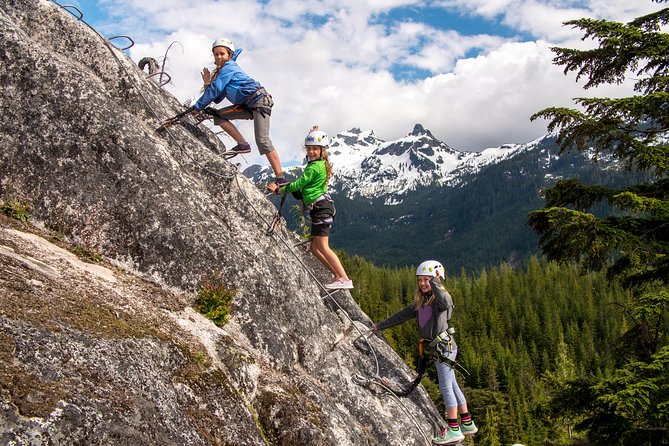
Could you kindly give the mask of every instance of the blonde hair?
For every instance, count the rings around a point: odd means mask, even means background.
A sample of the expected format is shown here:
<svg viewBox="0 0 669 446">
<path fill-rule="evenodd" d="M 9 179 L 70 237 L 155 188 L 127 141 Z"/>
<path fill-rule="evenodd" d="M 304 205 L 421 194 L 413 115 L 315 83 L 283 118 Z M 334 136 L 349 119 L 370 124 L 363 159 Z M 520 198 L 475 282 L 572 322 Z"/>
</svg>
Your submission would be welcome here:
<svg viewBox="0 0 669 446">
<path fill-rule="evenodd" d="M 333 174 L 333 169 L 332 164 L 329 160 L 328 157 L 327 150 L 323 151 L 322 150 L 321 159 L 325 160 L 326 173 L 326 177 L 325 184 L 327 185 L 329 181 Z"/>
<path fill-rule="evenodd" d="M 208 82 L 204 83 L 203 88 L 202 86 L 202 91 L 206 90 L 216 78 L 220 71 L 220 67 L 217 66 L 215 70 L 212 73 Z"/>
<path fill-rule="evenodd" d="M 422 306 L 431 305 L 435 299 L 434 291 L 433 290 L 427 295 L 424 293 L 417 286 L 414 296 L 414 300 L 413 305 L 415 310 L 419 310 Z M 441 283 L 441 281 L 439 281 L 436 286 L 440 287 L 441 289 L 445 290 L 444 286 Z"/>
<path fill-rule="evenodd" d="M 333 174 L 333 168 L 332 164 L 329 160 L 328 157 L 327 150 L 325 150 L 321 149 L 321 159 L 325 161 L 326 173 L 326 177 L 325 184 L 327 185 L 329 181 Z M 309 132 L 311 132 L 319 130 L 319 126 L 318 125 L 314 125 Z"/>
</svg>

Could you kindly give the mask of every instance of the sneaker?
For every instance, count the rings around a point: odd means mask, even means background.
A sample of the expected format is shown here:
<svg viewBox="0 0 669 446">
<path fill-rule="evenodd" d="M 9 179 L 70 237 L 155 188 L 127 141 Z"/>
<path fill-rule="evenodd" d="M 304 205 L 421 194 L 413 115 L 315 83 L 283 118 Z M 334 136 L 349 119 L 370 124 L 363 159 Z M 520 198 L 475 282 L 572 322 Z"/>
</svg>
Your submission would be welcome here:
<svg viewBox="0 0 669 446">
<path fill-rule="evenodd" d="M 352 280 L 348 279 L 349 280 L 343 279 L 335 279 L 332 283 L 325 285 L 325 288 L 330 290 L 343 289 L 352 289 L 354 288 L 352 282 Z"/>
<path fill-rule="evenodd" d="M 460 424 L 460 430 L 464 436 L 470 436 L 476 434 L 478 431 L 478 429 L 473 421 L 468 425 L 464 424 Z"/>
<path fill-rule="evenodd" d="M 274 179 L 274 183 L 278 185 L 278 186 L 282 186 L 291 182 L 284 177 L 277 177 Z"/>
<path fill-rule="evenodd" d="M 447 427 L 439 435 L 433 439 L 433 444 L 451 444 L 459 442 L 465 439 L 465 437 L 460 430 L 453 430 Z"/>
<path fill-rule="evenodd" d="M 251 151 L 251 147 L 249 143 L 240 143 L 231 149 L 231 151 L 237 153 L 237 154 L 241 154 L 250 153 Z"/>
</svg>

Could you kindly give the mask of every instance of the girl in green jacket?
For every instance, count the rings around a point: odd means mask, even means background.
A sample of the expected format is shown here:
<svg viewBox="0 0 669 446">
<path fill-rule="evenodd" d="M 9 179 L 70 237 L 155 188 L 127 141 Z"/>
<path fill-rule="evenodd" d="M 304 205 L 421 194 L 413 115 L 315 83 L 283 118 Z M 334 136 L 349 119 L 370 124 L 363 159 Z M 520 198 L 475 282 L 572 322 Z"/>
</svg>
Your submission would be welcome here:
<svg viewBox="0 0 669 446">
<path fill-rule="evenodd" d="M 310 250 L 326 268 L 332 272 L 335 279 L 324 287 L 328 289 L 352 289 L 353 285 L 346 273 L 339 259 L 329 246 L 329 232 L 336 212 L 333 201 L 327 192 L 328 188 L 327 184 L 332 174 L 332 167 L 327 157 L 327 149 L 329 145 L 329 137 L 325 132 L 321 131 L 315 125 L 305 139 L 305 146 L 308 160 L 308 164 L 303 173 L 298 179 L 287 184 L 279 185 L 275 183 L 268 184 L 267 188 L 277 194 L 286 194 L 300 191 L 305 209 L 310 209 L 311 227 L 311 241 Z"/>
</svg>

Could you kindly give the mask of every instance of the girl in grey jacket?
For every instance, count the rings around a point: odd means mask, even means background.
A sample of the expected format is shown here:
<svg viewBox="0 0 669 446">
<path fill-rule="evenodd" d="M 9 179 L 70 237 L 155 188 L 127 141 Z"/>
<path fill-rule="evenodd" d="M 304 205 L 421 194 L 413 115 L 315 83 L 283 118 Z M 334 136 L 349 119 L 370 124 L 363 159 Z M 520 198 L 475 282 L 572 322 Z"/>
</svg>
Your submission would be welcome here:
<svg viewBox="0 0 669 446">
<path fill-rule="evenodd" d="M 420 264 L 416 272 L 418 287 L 415 294 L 413 303 L 383 321 L 372 325 L 372 332 L 389 328 L 415 318 L 421 340 L 428 342 L 428 354 L 434 356 L 440 391 L 444 400 L 446 411 L 447 425 L 438 436 L 433 439 L 433 444 L 452 444 L 464 440 L 464 435 L 474 435 L 478 430 L 469 414 L 466 399 L 457 382 L 453 367 L 457 354 L 457 344 L 448 329 L 448 321 L 451 317 L 454 306 L 451 296 L 441 283 L 440 279 L 444 276 L 444 267 L 439 262 L 430 260 Z M 459 413 L 462 424 L 457 423 Z"/>
</svg>

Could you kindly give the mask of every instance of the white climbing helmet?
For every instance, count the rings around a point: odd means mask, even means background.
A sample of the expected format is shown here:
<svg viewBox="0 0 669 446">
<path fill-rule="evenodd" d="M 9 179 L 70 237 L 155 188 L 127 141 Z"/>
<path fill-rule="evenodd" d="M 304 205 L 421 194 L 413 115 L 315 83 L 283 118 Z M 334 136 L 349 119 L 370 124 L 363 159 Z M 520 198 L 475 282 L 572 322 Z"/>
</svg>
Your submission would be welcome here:
<svg viewBox="0 0 669 446">
<path fill-rule="evenodd" d="M 216 40 L 215 40 L 212 45 L 212 50 L 217 47 L 222 46 L 227 48 L 234 53 L 235 49 L 234 45 L 232 41 L 226 38 L 220 38 Z"/>
<path fill-rule="evenodd" d="M 314 146 L 329 147 L 329 138 L 327 134 L 323 131 L 315 129 L 309 132 L 305 139 L 304 146 Z"/>
<path fill-rule="evenodd" d="M 428 260 L 421 263 L 418 267 L 416 271 L 416 276 L 429 276 L 434 277 L 437 275 L 437 271 L 439 271 L 439 275 L 443 278 L 445 276 L 444 271 L 444 267 L 440 262 L 432 260 Z"/>
</svg>

